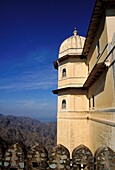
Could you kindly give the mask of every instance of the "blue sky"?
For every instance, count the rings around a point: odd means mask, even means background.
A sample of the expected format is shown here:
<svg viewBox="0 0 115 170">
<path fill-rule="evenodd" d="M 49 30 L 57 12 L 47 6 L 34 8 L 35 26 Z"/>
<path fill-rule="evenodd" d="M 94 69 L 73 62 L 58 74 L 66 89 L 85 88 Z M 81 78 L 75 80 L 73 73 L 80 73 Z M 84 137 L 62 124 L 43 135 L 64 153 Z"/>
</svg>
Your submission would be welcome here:
<svg viewBox="0 0 115 170">
<path fill-rule="evenodd" d="M 93 8 L 95 0 L 0 0 L 0 114 L 6 115 L 10 114 L 18 116 L 27 116 L 38 119 L 47 121 L 48 120 L 56 120 L 57 104 L 57 95 L 52 94 L 52 90 L 57 88 L 57 71 L 53 67 L 53 61 L 58 58 L 58 53 L 59 47 L 63 40 L 72 35 L 75 27 L 77 28 L 79 35 L 86 36 L 87 31 Z"/>
</svg>

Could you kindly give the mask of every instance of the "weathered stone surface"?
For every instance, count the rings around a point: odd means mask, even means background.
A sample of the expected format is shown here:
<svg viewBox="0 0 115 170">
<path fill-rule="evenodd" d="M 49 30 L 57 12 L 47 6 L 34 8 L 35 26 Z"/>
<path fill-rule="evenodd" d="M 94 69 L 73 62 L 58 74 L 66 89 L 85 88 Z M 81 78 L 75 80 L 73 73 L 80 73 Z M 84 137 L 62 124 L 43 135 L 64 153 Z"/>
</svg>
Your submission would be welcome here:
<svg viewBox="0 0 115 170">
<path fill-rule="evenodd" d="M 33 147 L 28 151 L 27 156 L 24 152 L 21 146 L 17 143 L 16 143 L 6 150 L 5 155 L 0 154 L 2 159 L 1 158 L 0 165 L 0 170 L 10 170 L 14 168 L 16 170 L 71 170 L 82 170 L 80 169 L 89 170 L 115 170 L 115 152 L 107 146 L 103 146 L 97 149 L 95 153 L 94 158 L 90 150 L 86 146 L 82 145 L 79 146 L 74 149 L 72 153 L 72 158 L 70 161 L 70 154 L 67 148 L 62 145 L 58 145 L 53 148 L 51 153 L 48 159 L 48 153 L 46 149 L 42 145 L 38 144 Z"/>
<path fill-rule="evenodd" d="M 80 145 L 74 149 L 72 153 L 72 170 L 76 170 L 76 168 L 82 168 L 80 167 L 86 168 L 86 166 L 88 170 L 94 170 L 94 161 L 93 156 L 91 152 L 87 147 L 83 145 Z"/>
<path fill-rule="evenodd" d="M 22 151 L 22 146 L 19 144 L 17 143 L 13 145 L 6 151 L 4 158 L 4 166 L 7 167 L 8 170 L 11 168 L 17 168 L 17 170 L 24 169 L 25 156 L 23 150 Z"/>
<path fill-rule="evenodd" d="M 101 169 L 110 170 L 115 170 L 115 152 L 110 148 L 106 146 L 101 146 L 103 147 L 98 148 L 95 153 L 94 155 L 95 163 L 95 170 L 103 170 Z"/>
<path fill-rule="evenodd" d="M 57 146 L 53 148 L 51 154 L 49 158 L 49 169 L 61 170 L 61 169 L 63 170 L 70 169 L 70 154 L 67 148 L 62 145 L 57 145 Z"/>
<path fill-rule="evenodd" d="M 38 170 L 43 170 L 47 169 L 48 165 L 47 163 L 48 157 L 48 153 L 45 147 L 39 144 L 38 144 L 34 146 L 30 149 L 30 150 L 27 155 L 27 165 L 28 165 L 27 169 L 30 170 L 36 170 L 40 169 Z"/>
</svg>

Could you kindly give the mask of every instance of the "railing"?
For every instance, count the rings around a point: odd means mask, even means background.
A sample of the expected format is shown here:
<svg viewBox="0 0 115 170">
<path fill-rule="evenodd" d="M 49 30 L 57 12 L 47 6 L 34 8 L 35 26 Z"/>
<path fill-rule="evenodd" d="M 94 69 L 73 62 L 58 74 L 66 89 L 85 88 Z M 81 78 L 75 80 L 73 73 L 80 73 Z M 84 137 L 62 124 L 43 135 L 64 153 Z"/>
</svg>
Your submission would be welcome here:
<svg viewBox="0 0 115 170">
<path fill-rule="evenodd" d="M 45 147 L 38 144 L 33 147 L 28 151 L 25 150 L 24 146 L 23 146 L 18 143 L 15 144 L 10 147 L 4 152 L 4 147 L 1 142 L 0 147 L 0 170 L 71 170 L 115 170 L 115 152 L 110 148 L 106 146 L 99 147 L 95 152 L 94 157 L 93 155 L 89 148 L 83 145 L 80 145 L 73 150 L 72 154 L 72 158 L 70 160 L 70 154 L 67 148 L 60 144 L 54 147 L 49 155 Z"/>
</svg>

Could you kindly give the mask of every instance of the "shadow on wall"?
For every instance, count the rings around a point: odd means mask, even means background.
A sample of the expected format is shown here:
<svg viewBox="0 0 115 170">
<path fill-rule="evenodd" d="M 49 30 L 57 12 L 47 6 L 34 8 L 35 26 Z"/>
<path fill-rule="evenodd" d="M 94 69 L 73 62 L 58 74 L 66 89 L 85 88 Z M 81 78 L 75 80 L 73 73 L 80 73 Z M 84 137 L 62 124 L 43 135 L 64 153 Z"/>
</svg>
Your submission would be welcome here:
<svg viewBox="0 0 115 170">
<path fill-rule="evenodd" d="M 93 86 L 90 87 L 90 93 L 88 97 L 92 97 L 92 95 L 96 96 L 97 95 L 104 91 L 105 86 L 106 82 L 106 78 L 108 70 L 108 69 L 109 68 L 105 69 L 103 73 L 96 81 Z"/>
<path fill-rule="evenodd" d="M 3 170 L 45 170 L 49 169 L 60 170 L 70 170 L 68 169 L 74 170 L 78 170 L 82 169 L 86 170 L 100 170 L 104 169 L 109 170 L 114 170 L 115 168 L 115 152 L 110 148 L 106 146 L 103 146 L 97 149 L 94 155 L 93 157 L 93 155 L 89 148 L 83 145 L 80 145 L 73 150 L 72 155 L 72 159 L 70 159 L 70 154 L 67 148 L 60 144 L 54 147 L 49 156 L 45 147 L 39 144 L 38 144 L 33 147 L 28 151 L 25 153 L 22 146 L 18 143 L 17 143 L 7 148 L 9 149 L 6 149 L 4 156 L 2 152 L 4 147 L 1 143 L 0 148 L 0 169 Z"/>
</svg>

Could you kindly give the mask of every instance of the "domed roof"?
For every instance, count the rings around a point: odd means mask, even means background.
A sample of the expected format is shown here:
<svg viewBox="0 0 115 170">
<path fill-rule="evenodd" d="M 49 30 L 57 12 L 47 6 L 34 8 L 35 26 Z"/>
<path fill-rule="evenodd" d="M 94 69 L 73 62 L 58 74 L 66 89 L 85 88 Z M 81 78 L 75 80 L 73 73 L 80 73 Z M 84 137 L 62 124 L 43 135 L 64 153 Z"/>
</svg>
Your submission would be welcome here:
<svg viewBox="0 0 115 170">
<path fill-rule="evenodd" d="M 74 35 L 70 37 L 63 41 L 60 47 L 59 52 L 59 58 L 60 58 L 66 55 L 81 55 L 82 53 L 83 48 L 85 40 L 85 37 L 79 36 L 77 31 L 75 27 L 73 34 Z"/>
</svg>

